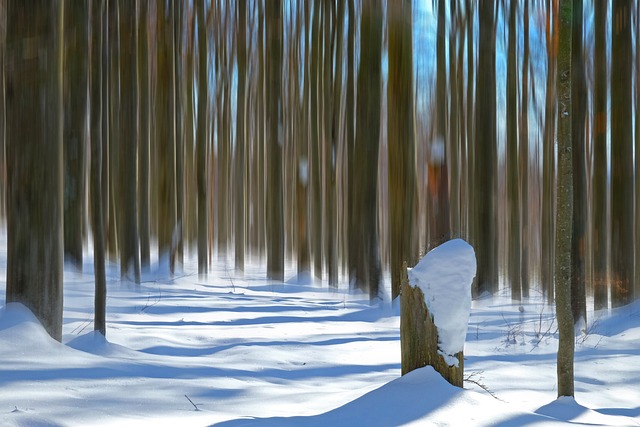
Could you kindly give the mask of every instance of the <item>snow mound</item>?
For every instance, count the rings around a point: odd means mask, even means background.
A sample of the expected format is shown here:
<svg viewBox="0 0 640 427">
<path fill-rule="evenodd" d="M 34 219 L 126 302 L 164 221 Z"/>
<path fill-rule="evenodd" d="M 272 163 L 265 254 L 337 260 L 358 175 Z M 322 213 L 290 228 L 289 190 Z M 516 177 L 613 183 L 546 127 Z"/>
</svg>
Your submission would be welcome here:
<svg viewBox="0 0 640 427">
<path fill-rule="evenodd" d="M 0 310 L 0 338 L 13 344 L 12 350 L 19 348 L 30 350 L 38 348 L 48 348 L 62 346 L 49 335 L 34 314 L 24 305 L 20 303 L 9 303 Z"/>
<path fill-rule="evenodd" d="M 515 409 L 506 403 L 481 393 L 452 386 L 447 382 L 432 367 L 428 366 L 413 371 L 366 394 L 357 399 L 329 412 L 313 416 L 258 418 L 245 418 L 214 424 L 220 427 L 279 427 L 318 426 L 347 427 L 359 425 L 374 427 L 409 425 L 493 426 L 497 424 L 505 426 L 520 425 L 557 425 L 554 419 L 544 415 L 529 413 Z"/>
<path fill-rule="evenodd" d="M 409 270 L 408 276 L 411 286 L 420 288 L 424 294 L 426 305 L 438 330 L 440 352 L 450 366 L 457 366 L 458 362 L 454 355 L 463 350 L 468 324 L 471 307 L 471 286 L 476 273 L 476 260 L 473 248 L 465 241 L 461 239 L 455 239 L 444 243 L 430 251 L 414 268 Z"/>
</svg>

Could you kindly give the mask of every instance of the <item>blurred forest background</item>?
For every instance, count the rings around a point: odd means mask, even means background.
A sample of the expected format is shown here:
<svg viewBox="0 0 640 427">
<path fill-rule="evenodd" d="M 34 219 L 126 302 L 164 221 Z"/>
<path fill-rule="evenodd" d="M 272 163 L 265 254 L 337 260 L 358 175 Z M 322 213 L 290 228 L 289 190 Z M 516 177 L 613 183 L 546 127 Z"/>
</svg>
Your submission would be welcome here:
<svg viewBox="0 0 640 427">
<path fill-rule="evenodd" d="M 453 237 L 463 237 L 475 247 L 478 265 L 474 296 L 507 291 L 515 301 L 539 293 L 553 300 L 557 243 L 570 244 L 574 319 L 583 318 L 588 310 L 628 304 L 640 293 L 640 245 L 640 154 L 640 54 L 640 8 L 634 0 L 577 0 L 568 14 L 556 0 L 423 0 L 183 0 L 0 0 L 0 154 L 2 215 L 6 217 L 8 237 L 7 301 L 22 301 L 46 318 L 62 300 L 62 259 L 81 269 L 88 242 L 92 242 L 96 268 L 97 308 L 104 305 L 104 259 L 120 262 L 122 277 L 135 283 L 156 259 L 173 269 L 197 253 L 199 274 L 205 274 L 214 257 L 227 260 L 241 273 L 247 263 L 266 261 L 267 277 L 283 281 L 285 266 L 295 266 L 300 278 L 310 273 L 334 286 L 345 281 L 378 300 L 386 276 L 394 299 L 399 293 L 403 261 L 412 266 L 427 251 Z M 558 160 L 570 151 L 570 193 L 564 194 Z M 571 124 L 569 149 L 556 146 L 563 118 Z M 570 227 L 556 221 L 561 207 L 570 207 Z M 570 53 L 570 68 L 557 65 L 563 51 Z M 570 24 L 570 37 L 560 37 L 562 22 Z M 55 337 L 60 326 L 55 321 L 45 325 Z"/>
</svg>

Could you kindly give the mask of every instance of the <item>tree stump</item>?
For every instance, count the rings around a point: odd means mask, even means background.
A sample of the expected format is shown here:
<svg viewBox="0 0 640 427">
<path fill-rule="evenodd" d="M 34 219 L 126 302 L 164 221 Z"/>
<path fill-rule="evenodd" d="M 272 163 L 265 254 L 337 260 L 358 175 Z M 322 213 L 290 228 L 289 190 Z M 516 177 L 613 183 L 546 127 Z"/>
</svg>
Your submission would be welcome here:
<svg viewBox="0 0 640 427">
<path fill-rule="evenodd" d="M 407 272 L 407 266 L 405 262 L 402 271 L 401 296 L 401 322 L 400 326 L 401 346 L 401 362 L 402 376 L 414 370 L 428 365 L 433 367 L 446 380 L 454 386 L 463 387 L 463 376 L 464 368 L 462 351 L 454 355 L 458 361 L 458 366 L 449 366 L 442 355 L 438 351 L 438 332 L 432 316 L 427 309 L 423 292 L 419 287 L 412 287 L 409 282 Z"/>
</svg>

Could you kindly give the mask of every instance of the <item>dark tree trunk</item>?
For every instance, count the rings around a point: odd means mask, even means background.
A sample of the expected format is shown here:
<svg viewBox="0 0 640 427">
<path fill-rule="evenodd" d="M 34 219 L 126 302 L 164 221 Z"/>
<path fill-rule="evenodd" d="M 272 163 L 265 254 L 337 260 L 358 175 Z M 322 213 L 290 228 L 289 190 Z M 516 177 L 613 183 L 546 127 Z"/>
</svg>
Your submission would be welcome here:
<svg viewBox="0 0 640 427">
<path fill-rule="evenodd" d="M 520 169 L 518 161 L 518 128 L 517 85 L 518 81 L 516 48 L 517 42 L 517 2 L 510 2 L 509 8 L 508 31 L 507 87 L 506 125 L 507 131 L 506 149 L 507 153 L 507 163 L 508 221 L 509 225 L 508 242 L 508 266 L 507 270 L 512 300 L 518 301 L 522 299 L 521 280 L 521 255 L 520 251 L 521 245 L 521 234 L 520 214 L 519 181 Z"/>
<path fill-rule="evenodd" d="M 478 270 L 476 278 L 476 295 L 485 292 L 493 293 L 498 290 L 497 234 L 495 196 L 497 188 L 496 181 L 497 146 L 496 135 L 496 82 L 495 59 L 495 33 L 494 12 L 495 4 L 493 0 L 481 0 L 479 4 L 479 15 L 480 19 L 478 63 L 477 81 L 482 83 L 477 85 L 476 96 L 476 105 L 481 107 L 477 109 L 475 124 L 474 157 L 475 188 L 474 201 L 476 221 L 474 243 L 478 260 Z"/>
<path fill-rule="evenodd" d="M 633 56 L 631 32 L 631 0 L 614 0 L 612 8 L 611 105 L 611 215 L 613 219 L 611 223 L 611 269 L 612 287 L 611 291 L 612 305 L 616 307 L 631 303 L 634 299 L 634 235 L 633 231 L 634 209 L 633 149 L 632 106 L 632 72 Z"/>
<path fill-rule="evenodd" d="M 266 47 L 269 54 L 267 61 L 267 116 L 268 154 L 267 165 L 268 169 L 267 184 L 267 269 L 268 277 L 274 280 L 284 280 L 284 228 L 283 211 L 282 150 L 283 144 L 281 128 L 282 124 L 281 78 L 283 41 L 282 6 L 281 0 L 267 0 L 266 5 Z"/>
<path fill-rule="evenodd" d="M 65 101 L 64 120 L 64 243 L 65 260 L 71 263 L 78 271 L 82 271 L 85 177 L 85 167 L 84 162 L 86 146 L 87 89 L 88 19 L 88 2 L 81 0 L 67 1 L 67 11 L 65 15 L 65 48 L 64 97 Z"/>
<path fill-rule="evenodd" d="M 63 280 L 63 110 L 62 93 L 63 35 L 64 2 L 34 1 L 27 4 L 21 0 L 9 0 L 7 4 L 7 64 L 6 85 L 7 107 L 7 172 L 8 176 L 7 211 L 7 269 L 6 302 L 20 302 L 32 311 L 53 338 L 60 341 L 62 336 Z"/>
<path fill-rule="evenodd" d="M 207 139 L 206 135 L 207 109 L 208 102 L 198 102 L 196 141 L 196 156 L 198 207 L 198 271 L 200 275 L 206 275 L 208 268 L 207 242 L 208 230 L 208 202 L 207 198 L 208 194 L 206 176 L 206 151 Z M 208 96 L 207 61 L 207 39 L 204 15 L 204 0 L 198 0 L 196 4 L 198 25 L 198 100 L 207 100 Z"/>
<path fill-rule="evenodd" d="M 389 2 L 388 32 L 389 46 L 388 120 L 389 192 L 389 216 L 390 264 L 392 284 L 392 300 L 399 296 L 404 263 L 415 264 L 417 254 L 412 253 L 413 221 L 414 202 L 416 198 L 416 181 L 414 163 L 414 127 L 413 106 L 412 5 L 410 0 Z"/>
<path fill-rule="evenodd" d="M 378 298 L 381 270 L 378 239 L 377 189 L 378 175 L 378 161 L 380 133 L 381 77 L 382 26 L 383 16 L 381 0 L 372 0 L 362 4 L 361 39 L 360 44 L 361 48 L 360 63 L 358 74 L 357 101 L 356 113 L 357 127 L 355 150 L 359 159 L 354 172 L 354 220 L 356 224 L 356 237 L 357 247 L 355 265 L 355 284 L 356 288 L 366 291 L 372 301 Z"/>
<path fill-rule="evenodd" d="M 101 44 L 102 30 L 102 25 L 105 13 L 104 2 L 99 0 L 91 3 L 90 35 L 90 119 L 91 157 L 90 184 L 91 218 L 93 237 L 95 289 L 94 308 L 95 314 L 94 329 L 103 335 L 106 335 L 106 298 L 105 243 L 102 199 L 102 146 L 103 142 L 102 127 L 103 110 L 102 97 L 102 82 L 103 76 Z"/>
<path fill-rule="evenodd" d="M 137 0 L 121 0 L 119 7 L 121 34 L 120 44 L 121 65 L 120 146 L 120 195 L 122 204 L 120 208 L 122 212 L 120 229 L 121 239 L 120 257 L 121 261 L 121 276 L 140 284 L 139 238 L 137 224 L 137 158 L 138 124 L 139 120 L 138 111 L 137 62 Z"/>
<path fill-rule="evenodd" d="M 149 68 L 148 25 L 149 0 L 139 0 L 140 9 L 138 49 L 139 67 L 139 84 L 140 94 L 139 98 L 140 126 L 139 155 L 138 159 L 139 169 L 138 180 L 140 255 L 141 270 L 148 270 L 150 266 L 150 256 L 149 191 L 150 157 L 150 80 Z"/>
<path fill-rule="evenodd" d="M 247 60 L 246 37 L 246 0 L 238 0 L 237 5 L 237 65 L 238 69 L 237 100 L 236 146 L 235 167 L 235 268 L 239 271 L 244 271 L 245 255 L 245 145 L 245 135 L 246 129 L 245 120 L 246 64 Z"/>
</svg>

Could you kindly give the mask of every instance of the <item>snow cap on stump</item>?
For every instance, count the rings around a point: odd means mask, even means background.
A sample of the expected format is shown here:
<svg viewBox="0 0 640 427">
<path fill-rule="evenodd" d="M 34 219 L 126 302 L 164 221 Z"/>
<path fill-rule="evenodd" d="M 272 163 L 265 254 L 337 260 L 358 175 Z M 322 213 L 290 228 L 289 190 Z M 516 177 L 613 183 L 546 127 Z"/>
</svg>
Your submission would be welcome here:
<svg viewBox="0 0 640 427">
<path fill-rule="evenodd" d="M 455 239 L 444 243 L 430 251 L 413 269 L 409 269 L 408 274 L 409 282 L 412 287 L 419 287 L 423 292 L 427 308 L 433 317 L 433 321 L 438 331 L 438 350 L 449 366 L 458 366 L 458 360 L 453 356 L 463 350 L 467 331 L 471 305 L 471 286 L 476 273 L 476 259 L 474 250 L 467 242 L 461 239 Z"/>
</svg>

